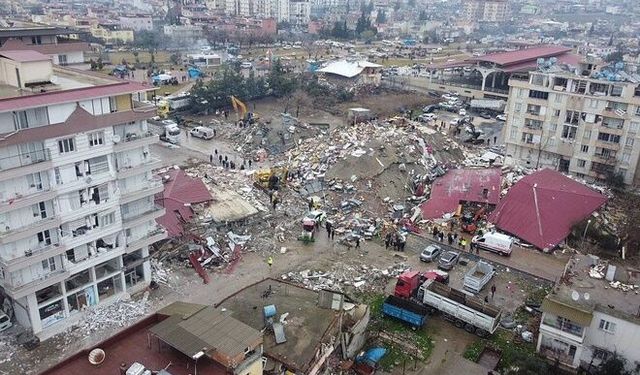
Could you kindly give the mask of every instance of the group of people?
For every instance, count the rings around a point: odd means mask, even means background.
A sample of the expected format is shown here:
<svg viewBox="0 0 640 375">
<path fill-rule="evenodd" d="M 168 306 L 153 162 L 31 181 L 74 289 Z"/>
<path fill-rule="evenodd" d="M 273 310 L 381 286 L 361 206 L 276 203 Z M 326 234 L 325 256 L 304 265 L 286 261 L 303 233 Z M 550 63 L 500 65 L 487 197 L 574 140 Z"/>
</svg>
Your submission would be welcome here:
<svg viewBox="0 0 640 375">
<path fill-rule="evenodd" d="M 385 249 L 387 249 L 391 246 L 397 251 L 404 251 L 406 243 L 406 239 L 403 236 L 396 232 L 397 233 L 388 233 L 385 237 Z"/>
<path fill-rule="evenodd" d="M 448 245 L 452 246 L 455 244 L 461 248 L 466 251 L 466 248 L 468 244 L 468 240 L 462 236 L 459 236 L 457 232 L 448 232 L 446 235 Z M 444 231 L 439 230 L 435 225 L 432 231 L 433 239 L 440 242 L 444 242 L 445 235 Z M 479 248 L 476 247 L 476 252 L 479 253 Z M 470 247 L 470 251 L 473 251 L 473 247 Z"/>
<path fill-rule="evenodd" d="M 235 170 L 237 166 L 235 162 L 230 160 L 226 155 L 219 154 L 217 149 L 215 149 L 214 154 L 210 154 L 209 159 L 210 163 L 213 164 L 215 156 L 217 156 L 218 161 L 220 165 L 227 169 Z M 245 170 L 247 162 L 243 160 L 242 164 L 239 166 L 239 170 Z M 249 158 L 248 162 L 248 166 L 250 169 L 252 162 Z"/>
</svg>

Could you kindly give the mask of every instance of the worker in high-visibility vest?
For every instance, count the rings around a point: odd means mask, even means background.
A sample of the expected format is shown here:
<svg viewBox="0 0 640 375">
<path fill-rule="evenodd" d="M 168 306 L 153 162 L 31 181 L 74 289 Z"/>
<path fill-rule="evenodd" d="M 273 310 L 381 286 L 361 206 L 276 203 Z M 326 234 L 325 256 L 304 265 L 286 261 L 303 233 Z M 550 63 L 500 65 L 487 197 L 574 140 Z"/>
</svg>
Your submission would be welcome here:
<svg viewBox="0 0 640 375">
<path fill-rule="evenodd" d="M 267 263 L 269 267 L 270 270 L 271 268 L 273 263 L 273 259 L 270 255 L 267 260 Z"/>
</svg>

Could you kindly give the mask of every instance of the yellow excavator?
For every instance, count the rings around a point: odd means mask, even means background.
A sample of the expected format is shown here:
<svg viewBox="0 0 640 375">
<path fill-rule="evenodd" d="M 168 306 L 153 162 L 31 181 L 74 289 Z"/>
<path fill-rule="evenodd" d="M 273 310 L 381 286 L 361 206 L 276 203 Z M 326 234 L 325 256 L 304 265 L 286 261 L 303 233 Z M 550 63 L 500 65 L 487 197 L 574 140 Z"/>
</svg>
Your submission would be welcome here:
<svg viewBox="0 0 640 375">
<path fill-rule="evenodd" d="M 253 112 L 249 112 L 247 105 L 240 100 L 234 96 L 231 96 L 231 102 L 234 109 L 238 117 L 238 121 L 242 121 L 249 124 L 252 124 L 258 120 L 259 116 Z"/>
<path fill-rule="evenodd" d="M 265 190 L 270 191 L 279 190 L 280 186 L 286 183 L 288 175 L 288 169 L 284 166 L 275 166 L 270 168 L 260 169 L 254 173 L 255 185 Z"/>
</svg>

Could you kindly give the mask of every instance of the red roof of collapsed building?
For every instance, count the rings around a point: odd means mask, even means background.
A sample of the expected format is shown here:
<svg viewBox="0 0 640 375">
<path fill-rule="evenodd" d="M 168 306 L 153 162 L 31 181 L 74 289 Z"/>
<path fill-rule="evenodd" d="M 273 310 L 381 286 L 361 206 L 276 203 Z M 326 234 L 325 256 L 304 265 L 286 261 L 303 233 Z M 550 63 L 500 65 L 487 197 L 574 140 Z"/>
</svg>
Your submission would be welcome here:
<svg viewBox="0 0 640 375">
<path fill-rule="evenodd" d="M 536 61 L 536 59 L 541 58 L 557 57 L 571 51 L 571 48 L 561 46 L 547 45 L 540 46 L 512 51 L 493 53 L 481 56 L 471 58 L 469 61 L 478 61 L 494 63 L 498 65 L 505 66 L 521 63 L 528 61 Z"/>
<path fill-rule="evenodd" d="M 199 179 L 188 176 L 183 170 L 177 169 L 172 169 L 162 176 L 169 176 L 169 180 L 165 182 L 163 196 L 160 203 L 166 208 L 166 214 L 156 220 L 158 224 L 165 228 L 168 232 L 169 237 L 175 237 L 181 235 L 183 232 L 182 222 L 193 218 L 193 211 L 190 205 L 200 203 L 211 201 L 213 198 L 204 183 Z"/>
<path fill-rule="evenodd" d="M 428 219 L 440 218 L 447 213 L 453 213 L 457 208 L 461 201 L 486 203 L 495 205 L 499 202 L 501 187 L 501 173 L 500 169 L 494 168 L 488 169 L 459 169 L 449 170 L 444 176 L 440 177 L 432 184 L 431 193 L 429 200 L 422 204 L 421 209 L 423 218 Z"/>
<path fill-rule="evenodd" d="M 600 207 L 607 201 L 607 197 L 598 192 L 551 169 L 544 169 L 523 178 L 512 187 L 489 217 L 489 221 L 493 223 L 500 229 L 512 234 L 541 249 L 552 249 L 567 237 L 571 230 L 572 226 L 584 219 Z"/>
</svg>

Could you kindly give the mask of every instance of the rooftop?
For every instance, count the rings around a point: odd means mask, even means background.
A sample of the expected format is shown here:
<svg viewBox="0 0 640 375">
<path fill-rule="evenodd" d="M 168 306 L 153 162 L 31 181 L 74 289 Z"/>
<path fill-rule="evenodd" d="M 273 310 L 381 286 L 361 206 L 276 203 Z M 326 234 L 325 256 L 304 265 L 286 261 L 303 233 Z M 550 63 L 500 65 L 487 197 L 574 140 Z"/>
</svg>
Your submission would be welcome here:
<svg viewBox="0 0 640 375">
<path fill-rule="evenodd" d="M 461 201 L 470 202 L 481 202 L 495 205 L 499 203 L 501 188 L 501 173 L 500 169 L 494 168 L 488 169 L 456 169 L 450 170 L 443 176 L 436 179 L 432 186 L 430 198 L 421 207 L 422 213 L 424 218 L 439 218 L 448 213 L 453 213 L 457 208 Z"/>
<path fill-rule="evenodd" d="M 284 363 L 302 373 L 306 373 L 310 365 L 315 358 L 316 350 L 325 339 L 331 327 L 335 325 L 339 312 L 318 307 L 318 293 L 308 289 L 274 279 L 267 279 L 250 286 L 224 299 L 218 306 L 226 308 L 232 311 L 235 318 L 258 330 L 262 330 L 265 326 L 262 307 L 275 304 L 277 320 L 282 314 L 288 313 L 287 322 L 283 327 L 287 342 L 280 344 L 276 344 L 274 335 L 266 330 L 264 337 L 264 354 Z M 266 292 L 271 288 L 271 294 Z"/>
<path fill-rule="evenodd" d="M 108 375 L 119 374 L 120 363 L 125 363 L 130 366 L 133 362 L 139 362 L 149 369 L 156 371 L 163 369 L 169 364 L 167 371 L 174 375 L 189 375 L 194 373 L 194 360 L 174 349 L 164 344 L 159 340 L 150 335 L 150 328 L 160 322 L 162 317 L 158 315 L 154 315 L 136 324 L 116 335 L 95 346 L 104 350 L 106 355 L 105 361 L 98 367 L 91 365 L 88 361 L 89 350 L 82 351 L 65 360 L 48 370 L 44 371 L 41 375 Z M 197 361 L 197 374 L 202 375 L 222 375 L 226 374 L 225 368 L 204 356 Z"/>
<path fill-rule="evenodd" d="M 561 280 L 547 297 L 551 301 L 589 313 L 595 310 L 640 324 L 640 296 L 637 285 L 640 284 L 640 270 L 626 268 L 620 265 L 615 266 L 613 282 L 606 280 L 608 265 L 597 258 L 589 255 L 578 255 L 570 259 L 565 276 Z M 636 288 L 629 288 L 630 285 L 636 285 Z"/>
<path fill-rule="evenodd" d="M 539 58 L 544 58 L 555 57 L 570 52 L 571 48 L 560 46 L 551 46 L 547 45 L 545 46 L 541 46 L 513 51 L 493 53 L 473 58 L 469 61 L 488 62 L 505 67 L 511 65 L 523 63 L 529 61 L 535 62 Z"/>
<path fill-rule="evenodd" d="M 68 28 L 45 26 L 37 26 L 35 25 L 31 27 L 18 27 L 0 28 L 0 38 L 23 37 L 57 35 L 85 34 L 87 32 L 84 31 Z"/>
<path fill-rule="evenodd" d="M 328 65 L 322 68 L 317 70 L 317 72 L 333 74 L 348 78 L 352 78 L 360 74 L 366 68 L 381 68 L 382 65 L 377 64 L 366 61 L 356 61 L 340 60 L 328 64 Z"/>
<path fill-rule="evenodd" d="M 0 112 L 32 108 L 48 105 L 72 102 L 97 97 L 131 93 L 155 89 L 151 86 L 131 81 L 122 80 L 108 76 L 69 68 L 54 66 L 50 81 L 22 90 L 10 85 L 0 84 Z M 4 50 L 0 55 L 6 54 Z M 22 53 L 27 51 L 19 51 Z"/>
<path fill-rule="evenodd" d="M 52 59 L 48 56 L 43 54 L 36 51 L 28 50 L 5 50 L 0 52 L 0 57 L 4 57 L 12 60 L 18 62 L 26 62 L 44 61 Z"/>
</svg>

